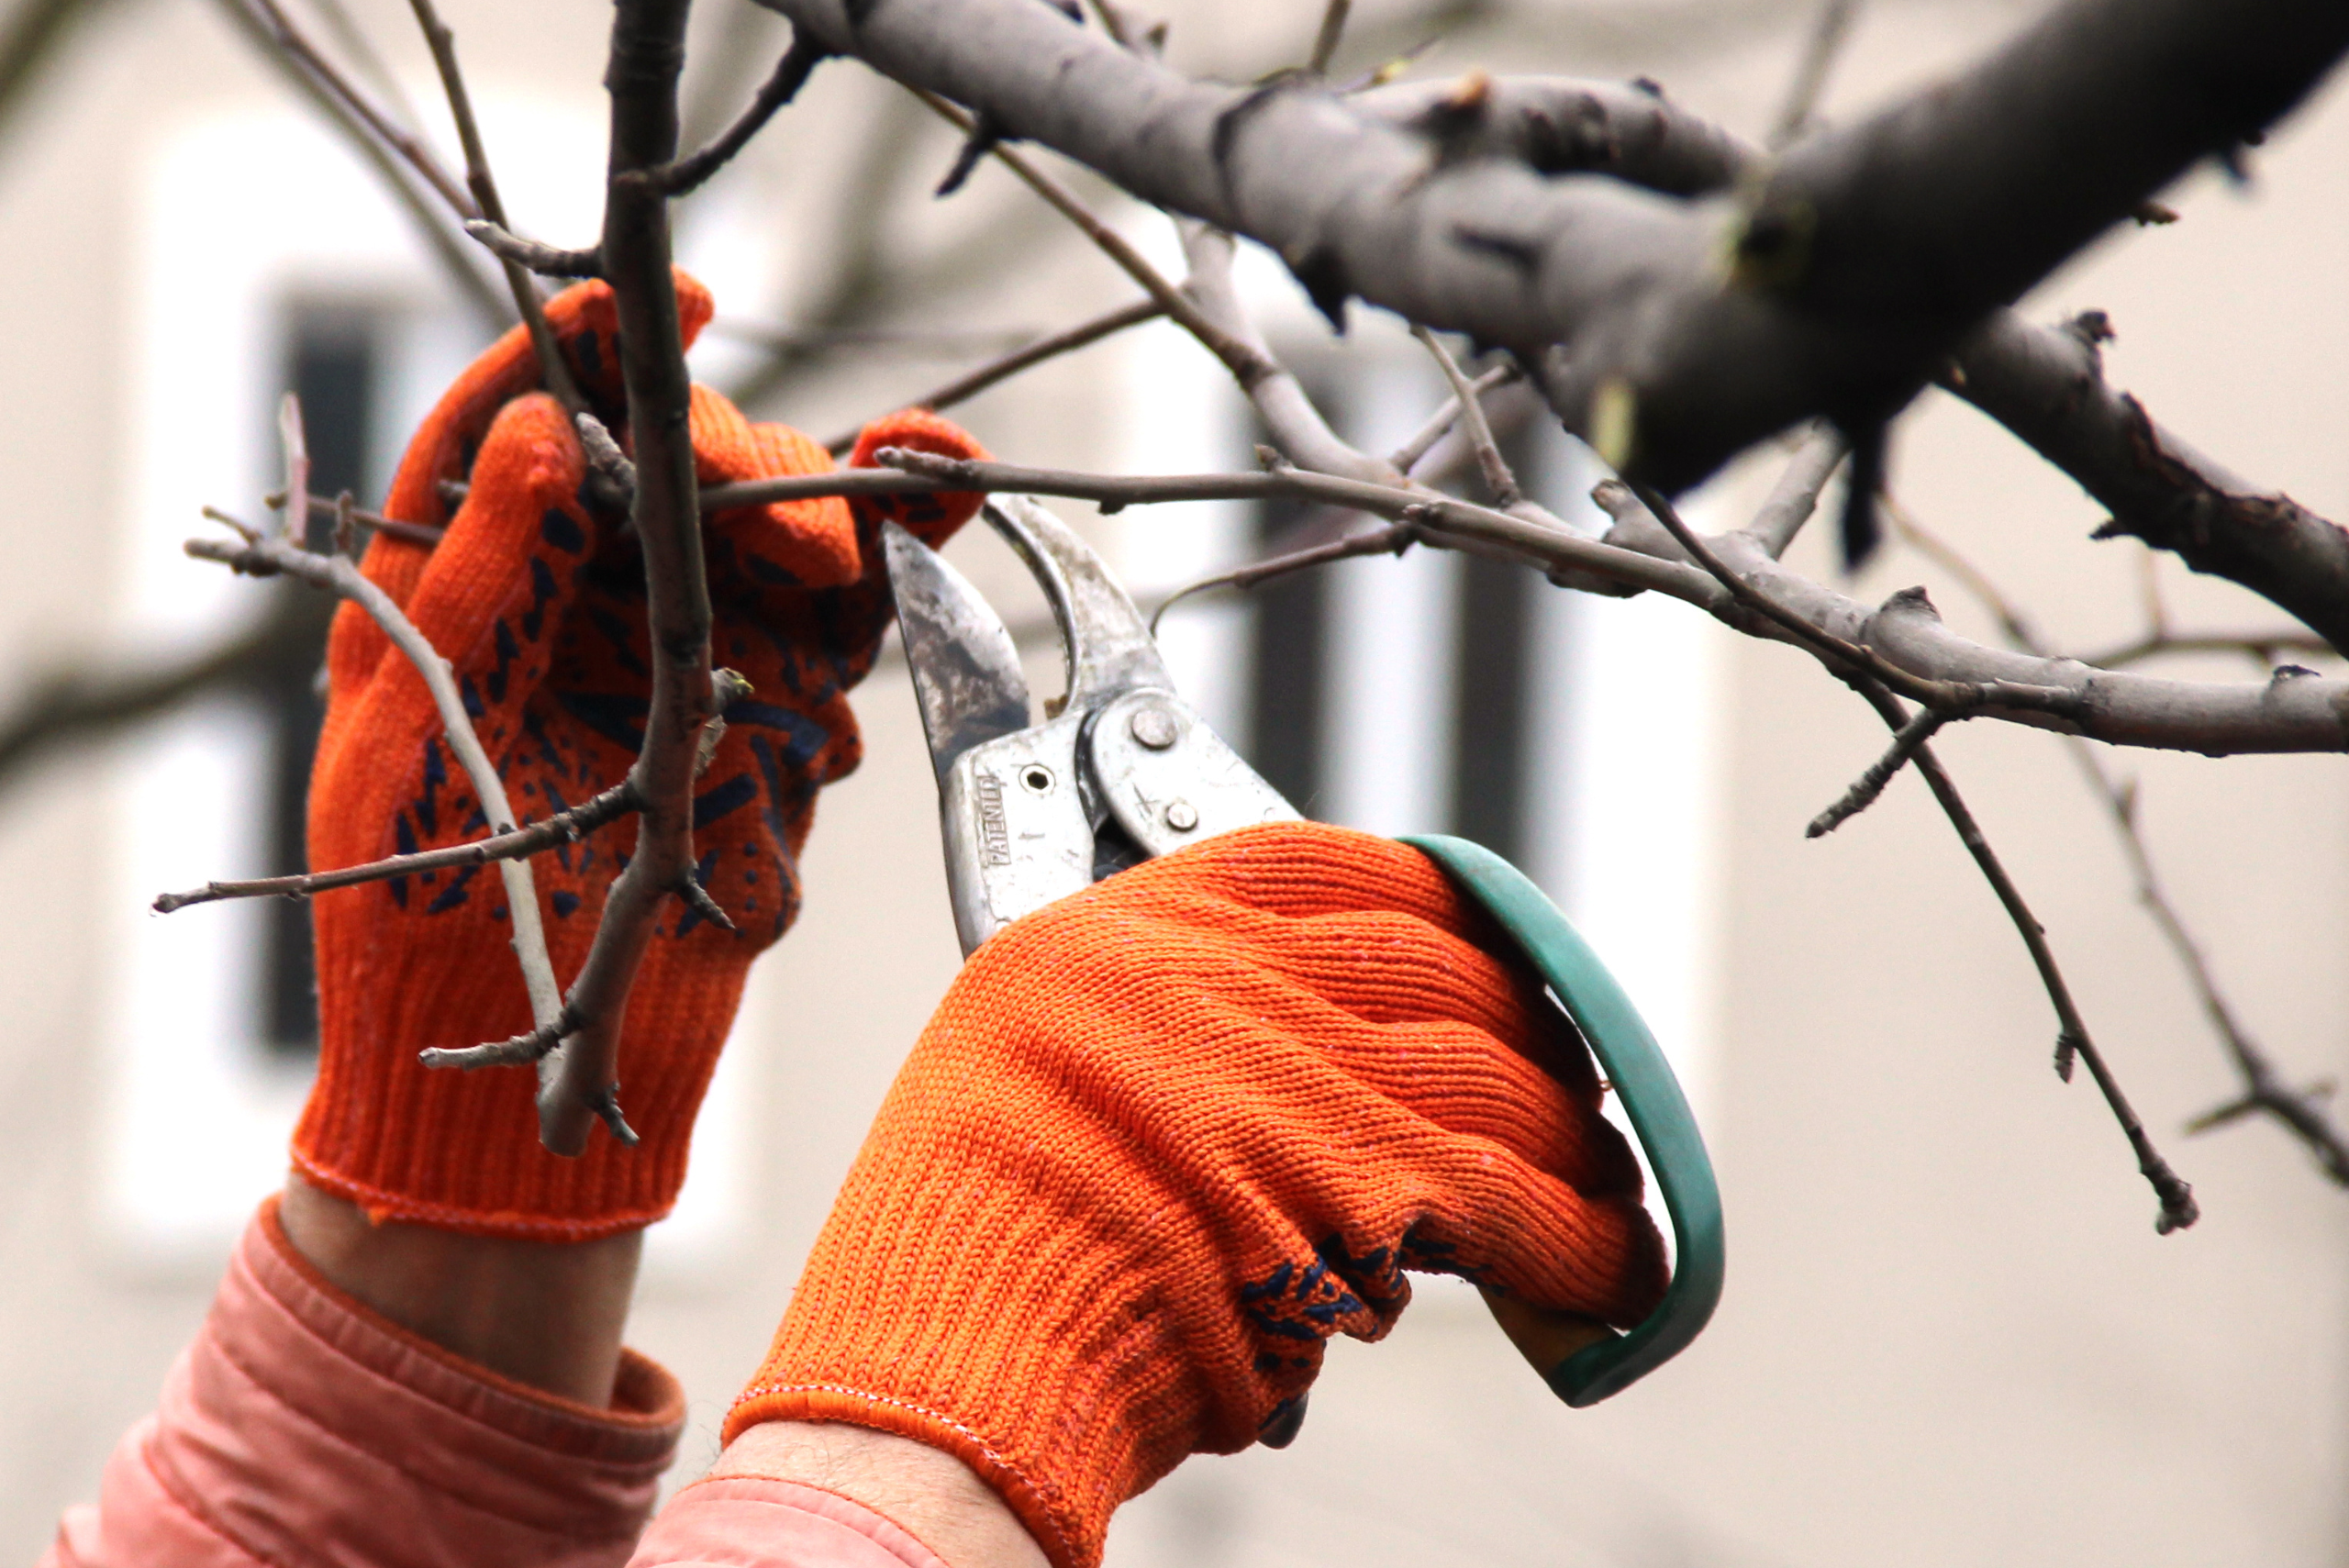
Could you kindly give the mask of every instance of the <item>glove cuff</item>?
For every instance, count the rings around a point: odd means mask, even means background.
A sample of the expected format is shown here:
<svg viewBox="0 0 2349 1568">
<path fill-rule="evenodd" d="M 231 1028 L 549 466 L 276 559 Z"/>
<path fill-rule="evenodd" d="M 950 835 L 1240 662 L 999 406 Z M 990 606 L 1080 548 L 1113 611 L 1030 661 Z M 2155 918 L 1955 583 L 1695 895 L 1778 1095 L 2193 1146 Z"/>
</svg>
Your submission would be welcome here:
<svg viewBox="0 0 2349 1568">
<path fill-rule="evenodd" d="M 362 1207 L 373 1221 L 419 1224 L 479 1235 L 574 1243 L 643 1227 L 667 1216 L 685 1178 L 692 1124 L 740 996 L 746 971 L 740 965 L 676 965 L 640 977 L 630 997 L 618 1060 L 624 1104 L 641 1141 L 634 1149 L 600 1136 L 576 1159 L 552 1155 L 537 1141 L 536 1076 L 525 1068 L 425 1069 L 415 1060 L 417 1042 L 451 1044 L 409 1017 L 464 1020 L 492 1040 L 501 1022 L 529 1028 L 518 977 L 500 950 L 471 962 L 418 962 L 409 973 L 441 976 L 428 989 L 381 979 L 343 982 L 381 1005 L 340 1010 L 326 1018 L 320 1071 L 292 1140 L 292 1164 L 307 1182 Z"/>
</svg>

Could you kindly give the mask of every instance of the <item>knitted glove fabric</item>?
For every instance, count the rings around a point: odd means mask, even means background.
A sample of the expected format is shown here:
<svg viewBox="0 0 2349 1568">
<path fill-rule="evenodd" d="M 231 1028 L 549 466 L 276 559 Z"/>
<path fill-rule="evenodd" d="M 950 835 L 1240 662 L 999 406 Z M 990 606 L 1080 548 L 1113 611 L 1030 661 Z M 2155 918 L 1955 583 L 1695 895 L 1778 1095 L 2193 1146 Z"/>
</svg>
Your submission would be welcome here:
<svg viewBox="0 0 2349 1568">
<path fill-rule="evenodd" d="M 862 745 L 845 694 L 868 670 L 891 612 L 877 528 L 885 515 L 941 541 L 976 509 L 977 496 L 932 496 L 892 508 L 822 499 L 737 509 L 705 520 L 705 542 L 716 620 L 712 655 L 751 681 L 696 789 L 695 814 L 698 877 L 739 928 L 730 933 L 674 900 L 666 905 L 629 1003 L 619 1053 L 625 1107 L 643 1141 L 632 1151 L 601 1136 L 575 1161 L 540 1149 L 528 1070 L 431 1071 L 417 1064 L 418 1051 L 507 1038 L 531 1024 L 499 874 L 484 865 L 335 890 L 314 901 L 321 1021 L 320 1073 L 293 1140 L 302 1176 L 384 1218 L 495 1235 L 576 1240 L 644 1225 L 666 1214 L 684 1178 L 691 1125 L 754 955 L 782 935 L 799 907 L 798 860 L 818 788 L 855 767 Z M 385 509 L 392 517 L 449 527 L 434 548 L 377 535 L 362 563 L 449 662 L 515 811 L 527 822 L 578 805 L 624 778 L 641 742 L 650 681 L 641 556 L 619 516 L 597 509 L 571 422 L 536 383 L 528 339 L 515 328 L 461 376 L 412 439 Z M 309 863 L 328 869 L 479 837 L 487 823 L 419 675 L 356 606 L 343 606 L 328 644 L 329 700 L 309 795 Z M 632 817 L 533 862 L 554 973 L 567 987 L 585 960 L 610 881 L 634 847 Z M 704 484 L 831 469 L 821 447 L 781 425 L 752 425 L 718 394 L 694 388 L 690 428 Z M 551 300 L 547 309 L 585 393 L 625 432 L 611 291 L 589 282 Z M 909 411 L 871 428 L 859 452 L 890 443 L 977 456 L 977 443 L 935 415 Z M 680 310 L 687 340 L 711 315 L 707 293 L 680 274 Z M 437 487 L 460 478 L 471 488 L 451 518 Z"/>
<path fill-rule="evenodd" d="M 1589 1057 L 1531 973 L 1499 957 L 1507 940 L 1418 851 L 1341 828 L 1287 823 L 1238 831 L 1117 875 L 1009 927 L 981 949 L 961 973 L 890 1092 L 818 1241 L 765 1362 L 729 1418 L 728 1436 L 768 1419 L 838 1420 L 898 1432 L 955 1453 L 1001 1493 L 1059 1568 L 1097 1564 L 1110 1512 L 1191 1454 L 1287 1440 L 1330 1333 L 1378 1339 L 1409 1299 L 1404 1269 L 1456 1273 L 1538 1305 L 1630 1325 L 1659 1300 L 1666 1273 L 1632 1153 L 1599 1113 L 1601 1092 Z"/>
</svg>

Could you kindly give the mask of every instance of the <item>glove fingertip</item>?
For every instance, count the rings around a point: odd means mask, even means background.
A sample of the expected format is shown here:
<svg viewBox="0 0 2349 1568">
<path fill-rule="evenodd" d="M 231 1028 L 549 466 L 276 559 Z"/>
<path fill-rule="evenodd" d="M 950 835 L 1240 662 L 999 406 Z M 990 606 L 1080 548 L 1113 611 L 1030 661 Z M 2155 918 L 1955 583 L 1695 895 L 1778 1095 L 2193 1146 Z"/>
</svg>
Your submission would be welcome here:
<svg viewBox="0 0 2349 1568">
<path fill-rule="evenodd" d="M 876 452 L 890 447 L 907 448 L 952 458 L 984 461 L 991 455 L 974 436 L 930 409 L 907 408 L 875 420 L 862 431 L 850 458 L 850 467 L 877 467 Z M 893 496 L 860 496 L 851 502 L 860 518 L 876 529 L 882 520 L 895 520 L 930 546 L 940 546 L 976 513 L 985 498 L 979 493 L 955 492 Z"/>
</svg>

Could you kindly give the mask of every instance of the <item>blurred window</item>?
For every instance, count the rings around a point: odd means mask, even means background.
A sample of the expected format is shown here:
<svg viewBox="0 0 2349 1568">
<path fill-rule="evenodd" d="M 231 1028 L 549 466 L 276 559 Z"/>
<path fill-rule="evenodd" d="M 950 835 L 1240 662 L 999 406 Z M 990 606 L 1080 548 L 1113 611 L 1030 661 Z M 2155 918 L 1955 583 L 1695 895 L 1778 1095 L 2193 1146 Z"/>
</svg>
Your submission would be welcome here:
<svg viewBox="0 0 2349 1568">
<path fill-rule="evenodd" d="M 282 311 L 285 349 L 281 384 L 295 392 L 303 410 L 314 494 L 331 497 L 349 490 L 362 507 L 373 507 L 385 483 L 375 423 L 384 360 L 379 340 L 392 317 L 385 310 L 360 306 L 296 303 Z M 266 875 L 294 874 L 306 870 L 306 785 L 324 710 L 317 658 L 277 664 L 261 674 L 254 692 L 270 722 Z M 258 989 L 258 1040 L 272 1052 L 296 1059 L 316 1054 L 317 1022 L 308 903 L 280 899 L 268 902 L 269 926 Z M 312 549 L 332 548 L 333 517 L 321 514 L 309 517 L 306 539 Z M 268 439 L 275 439 L 276 399 L 260 413 Z M 280 592 L 308 593 L 306 588 L 287 584 Z"/>
</svg>

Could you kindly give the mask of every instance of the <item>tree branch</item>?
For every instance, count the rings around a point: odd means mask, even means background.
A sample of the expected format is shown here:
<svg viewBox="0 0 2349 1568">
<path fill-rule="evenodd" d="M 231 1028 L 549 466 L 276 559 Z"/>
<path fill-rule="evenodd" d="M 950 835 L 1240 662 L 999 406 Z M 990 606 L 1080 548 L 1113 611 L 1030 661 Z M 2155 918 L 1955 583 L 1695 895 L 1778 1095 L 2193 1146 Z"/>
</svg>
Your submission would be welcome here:
<svg viewBox="0 0 2349 1568">
<path fill-rule="evenodd" d="M 520 859 L 577 840 L 637 808 L 631 782 L 626 780 L 578 806 L 536 823 L 466 843 L 391 857 L 334 871 L 241 881 L 212 881 L 200 889 L 160 895 L 150 906 L 159 913 L 171 913 L 186 906 L 217 901 L 264 896 L 306 897 L 336 888 L 495 861 Z"/>
<path fill-rule="evenodd" d="M 704 148 L 645 175 L 671 197 L 682 196 L 697 188 L 740 151 L 775 113 L 793 99 L 818 64 L 829 56 L 828 51 L 796 31 L 792 41 L 743 114 Z"/>
<path fill-rule="evenodd" d="M 2031 911 L 1930 746 L 1920 741 L 1913 750 L 1916 765 L 2027 946 L 2060 1022 L 2054 1061 L 2059 1076 L 2069 1082 L 2074 1056 L 2086 1062 L 2113 1117 L 2121 1129 L 2161 1207 L 2154 1227 L 2161 1235 L 2191 1226 L 2199 1216 L 2190 1185 L 2179 1177 L 2159 1153 L 2092 1039 L 2070 995 L 2040 922 Z M 1905 730 L 1910 720 L 1897 700 L 1879 684 L 1862 677 L 1853 683 L 1896 735 Z"/>
<path fill-rule="evenodd" d="M 1985 647 L 1950 633 L 1921 593 L 1901 594 L 1875 608 L 1787 571 L 1749 538 L 1731 533 L 1709 547 L 1728 570 L 1811 630 L 1873 651 L 1916 680 L 1996 688 L 2038 706 L 1987 705 L 1980 715 L 2124 744 L 2222 753 L 2349 751 L 2349 682 L 2299 675 L 2262 683 L 2189 683 L 2094 670 L 2071 660 L 2031 658 Z M 1819 652 L 1817 642 L 1753 610 L 1708 571 L 1679 560 L 1593 540 L 1574 532 L 1429 491 L 1375 484 L 1286 467 L 1262 473 L 1104 476 L 885 449 L 877 457 L 885 466 L 716 487 L 701 498 L 709 510 L 814 496 L 1011 491 L 1093 500 L 1108 511 L 1154 502 L 1281 497 L 1319 501 L 1394 519 L 1418 506 L 1425 542 L 1457 547 L 1465 540 L 1495 548 L 1553 573 L 1575 572 L 1683 599 L 1745 634 L 1774 638 Z"/>
<path fill-rule="evenodd" d="M 2157 424 L 2136 399 L 2105 383 L 2099 346 L 2111 332 L 2101 313 L 2088 313 L 2054 330 L 2033 330 L 2010 313 L 1999 313 L 1962 346 L 1943 383 L 2011 430 L 2070 475 L 2114 515 L 2095 537 L 2131 536 L 2179 555 L 2194 571 L 2225 577 L 2260 594 L 2302 620 L 2337 651 L 2349 651 L 2349 532 L 2277 493 L 2243 480 Z"/>
<path fill-rule="evenodd" d="M 2144 840 L 2135 783 L 2116 780 L 2092 748 L 2074 736 L 2065 739 L 2073 762 L 2114 828 L 2135 881 L 2138 896 L 2177 960 L 2208 1019 L 2244 1084 L 2243 1094 L 2187 1124 L 2188 1132 L 2205 1131 L 2254 1112 L 2272 1116 L 2306 1146 L 2332 1181 L 2349 1187 L 2349 1143 L 2319 1108 L 2330 1084 L 2293 1091 L 2237 1018 L 2202 950 L 2161 882 Z M 2047 646 L 2028 619 L 1979 569 L 1893 501 L 1887 508 L 1899 537 L 1952 572 L 1997 619 L 2010 641 L 2028 651 L 2043 654 Z"/>
<path fill-rule="evenodd" d="M 433 697 L 451 751 L 467 773 L 493 833 L 511 832 L 516 820 L 498 774 L 474 730 L 447 662 L 389 597 L 345 557 L 316 555 L 282 536 L 234 543 L 210 539 L 188 540 L 186 553 L 256 575 L 285 574 L 358 604 L 417 670 Z M 527 861 L 505 860 L 499 865 L 512 917 L 512 940 L 536 1019 L 552 1018 L 562 1001 L 545 943 L 534 879 Z M 296 443 L 289 442 L 287 495 L 303 495 L 305 476 L 297 473 Z M 298 435 L 297 410 L 287 424 Z"/>
<path fill-rule="evenodd" d="M 1459 424 L 1475 455 L 1486 489 L 1496 508 L 1508 512 L 1523 501 L 1523 493 L 1498 446 L 1473 384 L 1435 335 L 1423 327 L 1414 325 L 1411 332 L 1434 359 L 1451 389 Z"/>
<path fill-rule="evenodd" d="M 457 208 L 446 205 L 450 191 L 463 194 L 419 145 L 378 113 L 362 115 L 351 106 L 364 101 L 272 6 L 263 17 L 248 8 L 247 0 L 218 0 L 219 9 L 273 66 L 327 118 L 378 175 L 484 328 L 495 333 L 509 325 L 508 306 L 474 264 L 474 253 L 452 227 L 450 213 L 470 209 L 469 199 Z M 433 195 L 420 192 L 402 168 L 424 177 Z"/>
<path fill-rule="evenodd" d="M 453 34 L 441 21 L 431 0 L 411 0 L 411 6 L 430 50 L 448 100 L 466 163 L 467 183 L 478 209 L 478 217 L 501 231 L 510 230 L 455 51 Z M 501 264 L 518 315 L 525 325 L 540 367 L 542 385 L 570 414 L 575 416 L 586 408 L 544 312 L 542 302 L 529 272 L 517 261 L 500 254 Z"/>
<path fill-rule="evenodd" d="M 1971 71 L 1852 128 L 1817 134 L 1788 151 L 1759 195 L 1676 203 L 1597 181 L 1553 180 L 1493 159 L 1444 162 L 1438 149 L 1299 82 L 1240 88 L 1187 83 L 1029 0 L 885 0 L 851 14 L 843 0 L 774 0 L 796 25 L 902 81 L 985 111 L 1010 134 L 1055 147 L 1144 199 L 1261 240 L 1281 254 L 1325 312 L 1356 295 L 1420 323 L 1509 348 L 1538 373 L 1554 409 L 1621 472 L 1668 491 L 1696 482 L 1752 441 L 1808 415 L 1878 419 L 1904 403 L 1964 333 L 2200 158 L 2254 136 L 2296 104 L 2349 43 L 2349 13 L 2325 0 L 2254 0 L 2216 10 L 2197 0 L 2070 0 Z M 1717 258 L 1736 258 L 1731 287 L 1720 287 Z"/>
<path fill-rule="evenodd" d="M 610 174 L 600 248 L 615 294 L 636 473 L 632 522 L 645 559 L 651 684 L 644 741 L 629 776 L 641 806 L 637 846 L 612 884 L 591 949 L 556 1019 L 539 1015 L 539 1028 L 512 1044 L 540 1052 L 540 1141 L 557 1154 L 582 1152 L 595 1118 L 624 1142 L 635 1142 L 618 1104 L 617 1062 L 627 1002 L 662 901 L 694 883 L 691 793 L 700 732 L 717 710 L 708 649 L 712 617 L 704 562 L 687 412 L 690 394 L 674 290 L 667 201 L 657 181 L 630 174 L 662 168 L 676 157 L 677 83 L 683 60 L 685 0 L 618 0 L 607 81 L 611 98 Z"/>
<path fill-rule="evenodd" d="M 1164 308 L 1153 298 L 1145 298 L 1018 348 L 911 401 L 909 406 L 941 410 L 964 401 L 995 385 L 1047 361 L 1084 348 L 1127 328 L 1163 317 Z M 825 444 L 835 456 L 850 450 L 863 427 L 833 437 Z"/>
</svg>

